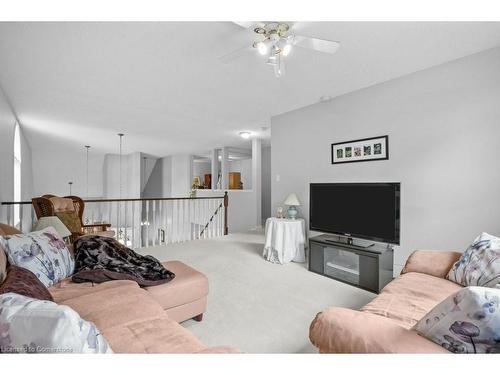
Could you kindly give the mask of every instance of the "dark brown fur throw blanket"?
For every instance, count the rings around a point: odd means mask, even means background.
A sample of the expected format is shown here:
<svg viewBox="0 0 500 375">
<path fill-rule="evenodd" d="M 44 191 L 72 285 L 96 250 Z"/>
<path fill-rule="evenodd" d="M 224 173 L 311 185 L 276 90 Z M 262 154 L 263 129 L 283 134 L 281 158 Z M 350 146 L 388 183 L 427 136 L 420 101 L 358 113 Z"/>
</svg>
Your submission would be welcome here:
<svg viewBox="0 0 500 375">
<path fill-rule="evenodd" d="M 151 256 L 141 256 L 131 249 L 126 247 L 113 238 L 105 237 L 94 235 L 82 236 L 74 242 L 75 255 L 75 272 L 72 277 L 72 281 L 77 283 L 90 282 L 100 283 L 113 280 L 132 280 L 138 283 L 141 287 L 158 285 L 172 280 L 176 275 L 169 271 L 155 258 Z"/>
</svg>

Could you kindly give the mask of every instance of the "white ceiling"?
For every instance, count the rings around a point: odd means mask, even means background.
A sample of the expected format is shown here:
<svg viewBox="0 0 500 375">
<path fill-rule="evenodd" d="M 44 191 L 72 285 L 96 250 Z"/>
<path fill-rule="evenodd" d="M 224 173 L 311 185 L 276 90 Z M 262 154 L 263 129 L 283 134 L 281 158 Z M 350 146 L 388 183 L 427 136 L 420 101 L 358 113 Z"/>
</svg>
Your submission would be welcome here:
<svg viewBox="0 0 500 375">
<path fill-rule="evenodd" d="M 22 122 L 33 149 L 44 148 L 59 142 L 75 148 L 88 144 L 103 152 L 117 152 L 118 132 L 125 132 L 124 152 L 141 151 L 160 156 L 186 152 L 199 153 L 222 145 L 242 146 L 244 141 L 238 137 L 238 131 L 249 130 L 262 137 L 269 139 L 269 130 L 262 130 L 262 126 L 269 126 L 272 116 L 315 103 L 322 95 L 336 96 L 500 45 L 500 23 L 447 22 L 433 23 L 387 23 L 319 22 L 297 23 L 300 34 L 341 41 L 341 48 L 334 56 L 294 49 L 287 60 L 287 74 L 281 78 L 275 78 L 272 69 L 255 53 L 225 66 L 217 57 L 252 42 L 250 33 L 230 22 L 165 22 L 160 23 L 0 23 L 0 82 Z"/>
</svg>

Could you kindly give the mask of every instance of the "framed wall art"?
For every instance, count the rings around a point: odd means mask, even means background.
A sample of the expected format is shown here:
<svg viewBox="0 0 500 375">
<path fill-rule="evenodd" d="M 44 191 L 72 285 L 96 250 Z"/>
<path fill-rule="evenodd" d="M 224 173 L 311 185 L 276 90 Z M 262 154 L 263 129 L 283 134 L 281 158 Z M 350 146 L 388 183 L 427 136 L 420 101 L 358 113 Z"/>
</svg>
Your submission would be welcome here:
<svg viewBox="0 0 500 375">
<path fill-rule="evenodd" d="M 389 152 L 388 135 L 383 136 L 361 139 L 345 142 L 335 143 L 331 144 L 331 163 L 335 164 L 369 161 L 380 160 L 385 160 L 389 159 Z"/>
</svg>

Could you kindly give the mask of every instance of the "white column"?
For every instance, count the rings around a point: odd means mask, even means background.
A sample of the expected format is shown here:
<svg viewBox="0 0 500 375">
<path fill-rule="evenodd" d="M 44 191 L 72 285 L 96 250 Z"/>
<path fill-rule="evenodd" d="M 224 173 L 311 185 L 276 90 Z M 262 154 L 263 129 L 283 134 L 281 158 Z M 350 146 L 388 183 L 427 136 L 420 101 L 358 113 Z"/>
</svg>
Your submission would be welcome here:
<svg viewBox="0 0 500 375">
<path fill-rule="evenodd" d="M 228 183 L 229 163 L 229 151 L 227 147 L 223 147 L 221 153 L 221 176 L 222 176 L 221 180 L 222 184 L 221 185 L 223 190 L 229 189 L 228 188 Z"/>
<path fill-rule="evenodd" d="M 218 161 L 219 163 L 218 156 L 218 149 L 213 149 L 211 155 L 211 176 L 212 174 L 211 183 L 211 189 L 215 190 L 216 188 L 218 177 L 219 172 Z"/>
<path fill-rule="evenodd" d="M 255 197 L 256 211 L 256 226 L 258 227 L 262 225 L 262 215 L 261 213 L 262 209 L 261 205 L 262 197 L 261 174 L 262 164 L 262 150 L 261 139 L 255 138 L 252 141 L 252 189 L 254 193 Z"/>
</svg>

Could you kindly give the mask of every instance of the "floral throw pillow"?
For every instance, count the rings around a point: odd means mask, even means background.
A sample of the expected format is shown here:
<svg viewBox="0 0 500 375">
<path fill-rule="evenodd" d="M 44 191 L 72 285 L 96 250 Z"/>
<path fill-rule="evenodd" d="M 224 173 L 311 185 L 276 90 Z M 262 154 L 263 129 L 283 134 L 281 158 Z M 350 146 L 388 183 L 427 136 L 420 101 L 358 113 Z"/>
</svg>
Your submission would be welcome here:
<svg viewBox="0 0 500 375">
<path fill-rule="evenodd" d="M 437 305 L 420 320 L 413 328 L 421 335 L 452 352 L 457 353 L 500 353 L 500 289 L 481 287 L 467 287 L 460 290 Z"/>
<path fill-rule="evenodd" d="M 451 281 L 455 282 L 464 286 L 473 286 L 500 287 L 500 238 L 490 235 L 487 233 L 483 233 L 475 239 L 475 240 L 452 267 L 449 272 L 447 278 Z"/>
<path fill-rule="evenodd" d="M 0 243 L 5 249 L 10 264 L 27 269 L 34 273 L 47 288 L 67 277 L 71 276 L 74 271 L 74 262 L 66 245 L 58 233 L 51 227 L 43 230 L 26 234 L 18 234 L 0 237 Z"/>
<path fill-rule="evenodd" d="M 112 350 L 93 322 L 82 320 L 77 312 L 65 305 L 59 305 L 54 302 L 34 299 L 14 293 L 0 294 L 0 353 L 112 353 Z"/>
</svg>

